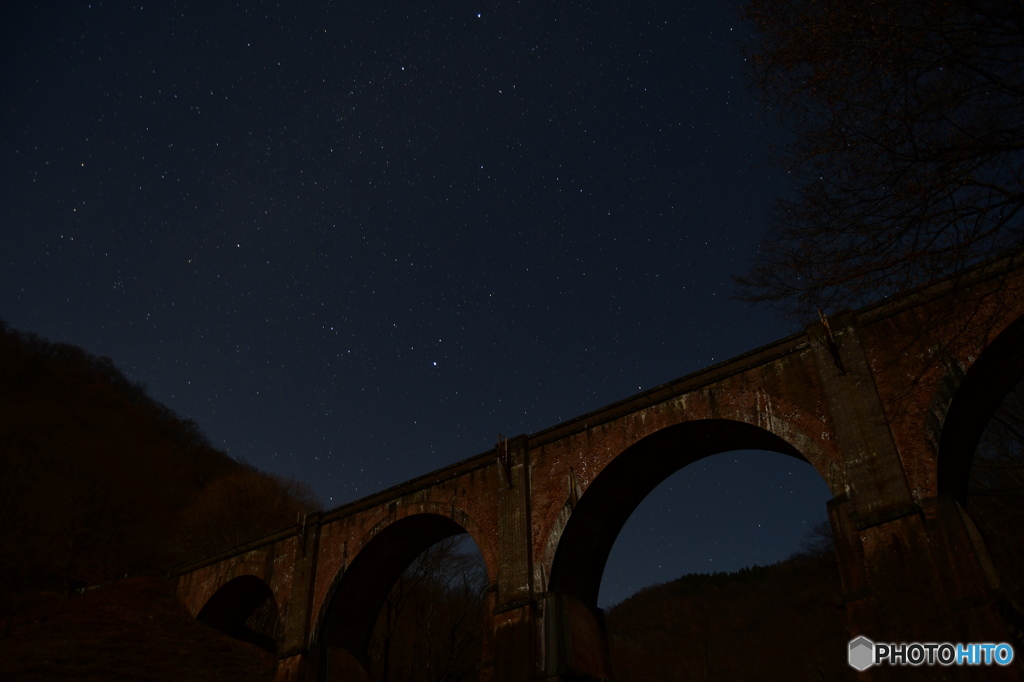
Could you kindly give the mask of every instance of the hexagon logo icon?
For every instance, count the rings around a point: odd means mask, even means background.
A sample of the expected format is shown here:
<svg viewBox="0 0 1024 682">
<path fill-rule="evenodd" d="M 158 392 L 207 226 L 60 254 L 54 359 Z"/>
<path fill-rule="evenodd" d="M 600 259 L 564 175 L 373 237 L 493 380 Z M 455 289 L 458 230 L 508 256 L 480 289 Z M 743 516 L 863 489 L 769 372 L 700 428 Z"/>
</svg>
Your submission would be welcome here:
<svg viewBox="0 0 1024 682">
<path fill-rule="evenodd" d="M 848 660 L 850 666 L 859 671 L 863 671 L 873 664 L 873 659 L 874 643 L 862 635 L 850 641 L 849 645 Z"/>
</svg>

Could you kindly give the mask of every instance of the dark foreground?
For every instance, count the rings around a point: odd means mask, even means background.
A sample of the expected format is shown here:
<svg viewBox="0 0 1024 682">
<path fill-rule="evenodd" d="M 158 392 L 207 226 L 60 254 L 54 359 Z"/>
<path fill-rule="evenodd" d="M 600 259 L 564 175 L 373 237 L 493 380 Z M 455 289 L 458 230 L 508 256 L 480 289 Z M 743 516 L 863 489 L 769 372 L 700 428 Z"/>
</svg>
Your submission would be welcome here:
<svg viewBox="0 0 1024 682">
<path fill-rule="evenodd" d="M 193 619 L 172 594 L 170 581 L 158 578 L 129 578 L 77 595 L 40 594 L 20 603 L 11 619 L 11 604 L 6 604 L 0 624 L 0 679 L 33 682 L 66 680 L 139 681 L 253 682 L 273 679 L 274 657 L 263 649 L 230 638 Z"/>
</svg>

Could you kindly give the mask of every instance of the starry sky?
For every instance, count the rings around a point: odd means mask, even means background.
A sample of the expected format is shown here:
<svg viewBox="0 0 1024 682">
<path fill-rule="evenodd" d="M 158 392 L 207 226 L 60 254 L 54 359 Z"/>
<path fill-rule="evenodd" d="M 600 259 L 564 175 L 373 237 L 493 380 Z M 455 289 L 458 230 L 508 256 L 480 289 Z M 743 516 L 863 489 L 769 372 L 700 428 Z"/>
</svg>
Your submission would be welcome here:
<svg viewBox="0 0 1024 682">
<path fill-rule="evenodd" d="M 797 323 L 736 301 L 730 276 L 743 273 L 754 255 L 774 197 L 786 191 L 783 173 L 769 163 L 770 145 L 781 140 L 745 79 L 738 5 L 719 2 L 397 2 L 393 0 L 212 3 L 184 0 L 150 3 L 47 1 L 5 4 L 0 16 L 0 316 L 13 326 L 105 356 L 179 414 L 197 420 L 215 445 L 267 471 L 309 482 L 331 508 L 492 448 L 498 436 L 534 432 L 798 331 Z M 726 453 L 692 465 L 666 481 L 637 509 L 612 552 L 600 600 L 608 606 L 643 585 L 694 572 L 773 562 L 797 550 L 807 526 L 825 517 L 826 486 L 809 466 L 780 454 Z"/>
</svg>

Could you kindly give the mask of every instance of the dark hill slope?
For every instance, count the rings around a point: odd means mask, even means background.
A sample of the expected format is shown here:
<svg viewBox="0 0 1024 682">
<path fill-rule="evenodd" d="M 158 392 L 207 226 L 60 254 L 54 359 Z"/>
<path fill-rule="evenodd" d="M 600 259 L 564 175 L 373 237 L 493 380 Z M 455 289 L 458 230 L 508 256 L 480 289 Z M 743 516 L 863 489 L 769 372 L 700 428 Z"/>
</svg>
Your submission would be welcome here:
<svg viewBox="0 0 1024 682">
<path fill-rule="evenodd" d="M 171 409 L 146 396 L 144 388 L 127 380 L 107 358 L 98 358 L 74 346 L 52 343 L 32 334 L 11 330 L 0 322 L 0 464 L 4 472 L 0 484 L 0 583 L 5 591 L 58 590 L 105 582 L 120 576 L 163 573 L 170 565 L 254 539 L 295 522 L 297 514 L 317 506 L 307 488 L 248 468 L 211 446 L 194 421 L 180 419 Z"/>
<path fill-rule="evenodd" d="M 755 567 L 728 574 L 688 575 L 672 582 L 647 588 L 606 612 L 614 671 L 619 682 L 669 682 L 675 680 L 746 679 L 790 681 L 799 680 L 856 680 L 846 661 L 846 648 L 849 639 L 837 601 L 840 583 L 832 553 L 816 557 L 797 557 L 769 567 Z"/>
<path fill-rule="evenodd" d="M 45 600 L 37 595 L 32 618 L 19 619 L 5 637 L 0 637 L 0 679 L 27 682 L 56 682 L 66 680 L 181 682 L 255 682 L 272 679 L 275 661 L 273 655 L 256 646 L 232 639 L 191 618 L 185 608 L 173 595 L 170 581 L 160 578 L 127 578 L 79 595 L 50 595 Z"/>
<path fill-rule="evenodd" d="M 297 516 L 318 507 L 308 488 L 241 464 L 210 445 L 196 424 L 148 397 L 142 387 L 127 380 L 108 358 L 98 358 L 74 346 L 52 343 L 33 334 L 12 330 L 0 321 L 0 612 L 0 679 L 259 679 L 267 662 L 250 646 L 229 639 L 192 619 L 172 595 L 165 575 L 174 564 L 222 551 L 294 524 Z"/>
<path fill-rule="evenodd" d="M 194 422 L 179 419 L 172 410 L 149 398 L 142 387 L 128 381 L 108 359 L 95 357 L 71 345 L 51 343 L 33 335 L 2 328 L 0 332 L 0 458 L 5 474 L 0 481 L 0 516 L 6 521 L 0 531 L 3 584 L 9 589 L 66 589 L 69 583 L 97 583 L 122 575 L 158 570 L 178 558 L 171 547 L 175 519 L 209 482 L 241 466 L 209 445 Z"/>
</svg>

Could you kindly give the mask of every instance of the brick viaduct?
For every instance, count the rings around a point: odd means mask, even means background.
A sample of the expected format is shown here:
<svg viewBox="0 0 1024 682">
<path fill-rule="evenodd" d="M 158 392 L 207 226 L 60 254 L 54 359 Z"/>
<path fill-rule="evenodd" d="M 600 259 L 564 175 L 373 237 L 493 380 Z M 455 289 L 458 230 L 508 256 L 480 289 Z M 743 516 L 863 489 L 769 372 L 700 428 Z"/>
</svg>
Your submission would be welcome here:
<svg viewBox="0 0 1024 682">
<path fill-rule="evenodd" d="M 367 679 L 361 666 L 376 615 L 390 586 L 417 555 L 443 537 L 468 531 L 481 551 L 490 582 L 481 679 L 499 681 L 611 679 L 602 615 L 596 604 L 603 568 L 616 536 L 632 511 L 653 488 L 677 470 L 705 456 L 736 449 L 772 450 L 806 460 L 825 479 L 834 497 L 828 504 L 842 582 L 843 605 L 850 632 L 881 641 L 1009 641 L 998 606 L 995 577 L 982 539 L 962 506 L 970 461 L 985 423 L 1006 392 L 1024 375 L 1024 256 L 1019 255 L 858 311 L 838 314 L 787 338 L 532 435 L 512 438 L 490 451 L 307 520 L 303 525 L 180 569 L 177 593 L 193 614 L 224 630 L 241 625 L 259 602 L 271 596 L 279 614 L 277 680 Z M 999 672 L 1021 680 L 1020 667 Z"/>
</svg>

